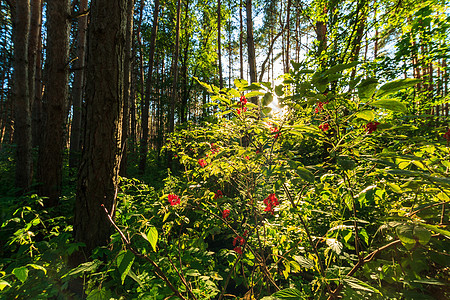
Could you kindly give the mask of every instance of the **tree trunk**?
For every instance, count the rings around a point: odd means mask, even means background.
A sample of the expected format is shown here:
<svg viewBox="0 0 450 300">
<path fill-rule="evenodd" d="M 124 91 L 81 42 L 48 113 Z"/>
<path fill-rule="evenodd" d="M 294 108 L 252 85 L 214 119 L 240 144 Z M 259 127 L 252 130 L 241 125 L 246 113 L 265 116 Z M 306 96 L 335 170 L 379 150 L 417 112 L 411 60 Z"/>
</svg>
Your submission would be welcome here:
<svg viewBox="0 0 450 300">
<path fill-rule="evenodd" d="M 41 62 L 37 59 L 41 57 L 38 55 L 38 51 L 41 50 L 41 36 L 42 14 L 42 0 L 32 0 L 31 3 L 30 36 L 29 37 L 28 60 L 29 84 L 28 82 L 29 89 L 30 103 L 31 107 L 29 108 L 34 108 L 34 103 L 36 92 L 36 88 L 39 88 L 39 85 L 36 81 L 36 75 L 39 71 L 37 69 L 41 67 Z M 33 134 L 33 125 L 32 128 L 32 145 L 37 147 L 38 143 L 38 136 Z"/>
<path fill-rule="evenodd" d="M 246 0 L 246 13 L 247 21 L 246 19 L 247 31 L 247 38 L 248 54 L 248 58 L 250 74 L 250 83 L 257 82 L 256 61 L 255 48 L 254 44 L 253 31 L 252 6 L 252 0 Z M 254 104 L 258 104 L 258 97 L 254 97 L 249 100 Z"/>
<path fill-rule="evenodd" d="M 189 30 L 185 30 L 186 34 L 185 33 L 185 38 L 186 44 L 183 50 L 182 61 L 181 73 L 183 92 L 181 97 L 180 114 L 180 123 L 184 123 L 187 119 L 188 109 L 189 88 L 188 83 L 188 58 L 190 42 L 190 34 Z M 189 16 L 189 0 L 187 0 L 185 7 L 185 20 L 187 20 Z"/>
<path fill-rule="evenodd" d="M 219 84 L 221 90 L 223 88 L 223 84 L 222 65 L 222 60 L 221 55 L 222 57 L 221 50 L 221 0 L 218 0 L 217 9 L 217 16 L 218 20 L 217 21 L 218 31 L 217 35 L 218 49 L 218 57 L 219 77 Z"/>
<path fill-rule="evenodd" d="M 85 72 L 85 57 L 87 20 L 87 15 L 84 15 L 78 18 L 77 41 L 77 59 L 74 64 L 75 74 L 72 89 L 72 114 L 73 114 L 70 138 L 69 168 L 78 168 L 79 164 L 79 160 L 81 153 L 81 136 L 82 114 L 83 91 Z M 87 9 L 88 0 L 80 0 L 79 9 L 79 13 L 85 12 Z"/>
<path fill-rule="evenodd" d="M 316 24 L 316 33 L 318 44 L 317 52 L 316 57 L 322 60 L 321 65 L 325 65 L 325 59 L 322 59 L 321 57 L 327 46 L 327 22 L 323 21 L 317 21 Z M 327 13 L 328 15 L 328 10 L 327 3 L 325 3 L 325 6 L 323 10 L 323 14 L 322 15 L 326 17 Z"/>
<path fill-rule="evenodd" d="M 41 40 L 42 34 L 40 30 L 39 34 L 37 54 L 36 61 L 34 80 L 34 95 L 30 95 L 30 97 L 33 96 L 34 98 L 32 102 L 31 112 L 32 136 L 32 147 L 38 147 L 41 140 L 41 136 L 42 130 L 41 131 L 42 123 L 42 98 L 43 94 L 42 71 L 43 58 L 42 49 L 42 42 Z"/>
<path fill-rule="evenodd" d="M 126 36 L 125 47 L 124 68 L 123 107 L 122 146 L 121 161 L 119 174 L 124 177 L 127 175 L 128 157 L 128 140 L 130 125 L 130 108 L 131 100 L 130 102 L 131 88 L 131 76 L 132 58 L 131 54 L 133 35 L 133 28 L 134 6 L 134 0 L 127 1 L 127 15 Z"/>
<path fill-rule="evenodd" d="M 172 91 L 170 107 L 169 114 L 169 133 L 174 132 L 174 118 L 175 108 L 177 97 L 178 74 L 178 64 L 180 33 L 180 25 L 181 5 L 181 1 L 179 0 L 177 2 L 177 14 L 176 27 L 175 48 L 173 58 L 173 63 L 172 67 L 173 73 L 173 78 Z"/>
<path fill-rule="evenodd" d="M 30 5 L 28 0 L 17 0 L 14 9 L 12 9 L 13 31 L 14 53 L 14 76 L 13 80 L 14 84 L 13 90 L 14 108 L 14 138 L 16 145 L 16 163 L 15 186 L 19 194 L 28 191 L 31 185 L 32 179 L 32 162 L 31 125 L 30 97 L 28 83 L 28 42 L 30 22 Z"/>
<path fill-rule="evenodd" d="M 146 86 L 146 90 L 142 114 L 142 137 L 141 141 L 139 170 L 142 175 L 145 171 L 147 158 L 148 147 L 149 133 L 149 126 L 148 122 L 149 116 L 149 107 L 151 94 L 152 84 L 153 69 L 154 57 L 156 42 L 157 32 L 158 28 L 159 8 L 159 0 L 155 0 L 154 6 L 153 17 L 153 23 L 151 35 L 150 40 L 149 59 L 148 64 L 148 70 Z"/>
<path fill-rule="evenodd" d="M 286 26 L 287 30 L 286 43 L 286 56 L 285 63 L 286 61 L 284 73 L 289 73 L 290 67 L 290 16 L 291 4 L 291 0 L 288 0 L 286 11 Z"/>
<path fill-rule="evenodd" d="M 68 79 L 69 69 L 67 64 L 69 60 L 70 4 L 70 0 L 59 1 L 50 1 L 47 5 L 47 34 L 46 81 L 46 89 L 44 97 L 44 113 L 43 138 L 39 150 L 38 166 L 39 194 L 49 198 L 45 201 L 47 206 L 53 206 L 57 205 L 60 197 L 62 186 L 62 171 L 66 120 L 67 116 L 68 94 Z"/>
<path fill-rule="evenodd" d="M 243 79 L 244 79 L 243 70 L 243 22 L 242 9 L 243 5 L 242 1 L 244 0 L 240 0 L 239 11 L 239 22 L 240 20 L 239 27 L 239 47 L 240 67 L 240 78 Z"/>
<path fill-rule="evenodd" d="M 105 206 L 113 218 L 114 214 L 118 187 L 118 175 L 120 166 L 123 100 L 124 64 L 127 17 L 126 10 L 126 0 L 92 0 L 90 14 L 90 23 L 88 29 L 87 64 L 86 81 L 86 126 L 83 152 L 79 171 L 74 221 L 74 235 L 76 241 L 85 243 L 86 247 L 84 252 L 87 256 L 83 257 L 79 252 L 72 256 L 72 263 L 84 261 L 93 249 L 108 244 L 111 231 L 111 226 L 101 204 Z"/>
</svg>

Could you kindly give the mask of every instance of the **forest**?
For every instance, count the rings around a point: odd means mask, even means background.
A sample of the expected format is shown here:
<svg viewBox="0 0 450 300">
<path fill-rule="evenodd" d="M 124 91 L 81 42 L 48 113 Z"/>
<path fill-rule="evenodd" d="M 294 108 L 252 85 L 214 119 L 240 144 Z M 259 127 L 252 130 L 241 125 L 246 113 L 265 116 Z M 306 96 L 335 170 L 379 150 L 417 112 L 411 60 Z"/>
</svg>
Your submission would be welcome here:
<svg viewBox="0 0 450 300">
<path fill-rule="evenodd" d="M 107 299 L 260 300 L 327 299 L 450 299 L 450 119 L 449 114 L 450 4 L 439 0 L 111 0 L 0 0 L 0 299 Z"/>
</svg>

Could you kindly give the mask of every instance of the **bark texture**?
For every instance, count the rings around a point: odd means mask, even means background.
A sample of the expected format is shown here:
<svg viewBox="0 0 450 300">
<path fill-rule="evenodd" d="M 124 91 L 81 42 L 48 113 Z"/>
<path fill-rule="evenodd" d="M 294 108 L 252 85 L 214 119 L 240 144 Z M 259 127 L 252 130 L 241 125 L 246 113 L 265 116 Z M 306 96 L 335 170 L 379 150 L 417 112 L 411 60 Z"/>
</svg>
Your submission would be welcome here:
<svg viewBox="0 0 450 300">
<path fill-rule="evenodd" d="M 70 138 L 70 148 L 69 165 L 72 169 L 78 167 L 81 154 L 81 136 L 82 114 L 83 92 L 85 73 L 85 59 L 86 45 L 87 15 L 83 15 L 78 18 L 77 39 L 77 59 L 74 64 L 75 71 L 72 92 L 72 111 L 73 115 Z M 80 0 L 79 12 L 81 13 L 87 10 L 87 0 Z"/>
<path fill-rule="evenodd" d="M 30 4 L 28 0 L 17 0 L 12 10 L 13 30 L 14 54 L 13 96 L 14 102 L 14 141 L 16 145 L 16 163 L 15 186 L 19 194 L 28 191 L 31 185 L 32 179 L 32 159 L 31 152 L 32 148 L 31 139 L 31 122 L 30 95 L 28 85 L 28 42 L 30 23 Z"/>
<path fill-rule="evenodd" d="M 68 96 L 68 76 L 69 72 L 68 63 L 69 58 L 70 4 L 70 0 L 62 0 L 58 1 L 50 1 L 47 5 L 47 23 L 48 33 L 47 42 L 46 75 L 46 90 L 44 96 L 44 116 L 43 137 L 39 149 L 38 168 L 39 194 L 49 198 L 45 201 L 47 206 L 54 206 L 58 203 L 62 187 L 62 174 L 63 156 L 65 144 L 65 132 L 67 116 Z"/>
<path fill-rule="evenodd" d="M 127 17 L 126 12 L 127 0 L 95 0 L 91 2 L 90 19 L 88 30 L 88 45 L 86 81 L 86 119 L 84 145 L 78 179 L 76 203 L 74 221 L 74 232 L 75 240 L 86 244 L 85 254 L 90 255 L 93 249 L 108 243 L 111 231 L 110 224 L 101 205 L 105 206 L 112 215 L 114 215 L 118 184 L 118 177 L 121 155 L 121 146 L 123 98 L 124 65 Z M 72 263 L 86 259 L 78 254 L 72 257 Z"/>
</svg>

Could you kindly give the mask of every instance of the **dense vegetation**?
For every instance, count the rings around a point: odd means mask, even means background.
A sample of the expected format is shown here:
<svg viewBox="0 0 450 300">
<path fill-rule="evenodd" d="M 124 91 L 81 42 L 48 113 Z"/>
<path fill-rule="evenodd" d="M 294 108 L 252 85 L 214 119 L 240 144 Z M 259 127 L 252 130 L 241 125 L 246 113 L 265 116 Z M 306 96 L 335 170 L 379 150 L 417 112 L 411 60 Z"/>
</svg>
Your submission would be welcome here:
<svg viewBox="0 0 450 300">
<path fill-rule="evenodd" d="M 269 59 L 258 63 L 260 79 L 233 79 L 232 51 L 229 51 L 229 76 L 224 80 L 218 50 L 222 46 L 210 42 L 209 36 L 202 45 L 202 34 L 208 35 L 217 21 L 230 33 L 227 47 L 238 49 L 230 34 L 233 33 L 231 14 L 243 7 L 229 2 L 221 15 L 226 20 L 212 19 L 213 12 L 205 3 L 195 2 L 197 15 L 206 19 L 190 17 L 187 0 L 180 45 L 169 45 L 169 38 L 179 39 L 181 2 L 168 1 L 160 4 L 169 11 L 158 22 L 159 1 L 152 3 L 153 27 L 151 21 L 143 21 L 146 10 L 143 0 L 140 6 L 111 4 L 111 14 L 130 12 L 124 20 L 108 23 L 100 8 L 103 0 L 91 1 L 90 36 L 102 37 L 102 32 L 114 32 L 111 40 L 117 52 L 128 56 L 130 70 L 122 70 L 119 60 L 109 65 L 108 50 L 99 54 L 88 49 L 84 135 L 80 142 L 83 154 L 72 152 L 73 132 L 62 145 L 60 178 L 51 176 L 53 165 L 45 165 L 45 143 L 37 143 L 30 155 L 39 175 L 26 187 L 16 182 L 21 162 L 20 141 L 12 141 L 17 124 L 8 105 L 20 97 L 7 69 L 17 69 L 10 57 L 2 62 L 0 201 L 0 299 L 450 299 L 450 252 L 449 202 L 450 202 L 450 122 L 448 112 L 449 7 L 439 1 L 386 3 L 385 1 L 288 1 L 288 4 L 259 1 L 256 7 L 266 7 L 261 27 L 255 30 L 257 49 Z M 283 57 L 283 75 L 272 77 L 278 63 L 271 52 L 277 38 L 277 30 L 284 35 L 279 56 Z M 9 34 L 17 0 L 9 9 L 2 1 L 3 36 Z M 305 35 L 314 31 L 316 39 L 293 47 L 302 27 Z M 119 67 L 108 69 L 111 78 L 96 78 L 102 62 L 109 67 L 118 61 Z M 102 94 L 102 84 L 121 94 L 117 103 Z M 76 104 L 69 115 L 70 130 L 75 126 Z M 263 80 L 264 64 L 268 63 L 269 83 Z M 55 135 L 48 126 L 42 140 Z M 160 58 L 152 76 L 153 55 Z M 42 187 L 48 183 L 58 185 L 59 191 Z M 67 83 L 74 98 L 75 79 Z M 180 79 L 177 79 L 178 57 L 181 57 Z M 44 102 L 50 113 L 51 95 Z M 150 63 L 144 73 L 143 57 Z M 73 4 L 83 14 L 82 3 Z M 134 25 L 138 37 L 130 37 Z M 1 50 L 8 55 L 8 43 Z M 266 37 L 272 44 L 263 46 Z M 113 129 L 101 132 L 100 127 Z"/>
</svg>

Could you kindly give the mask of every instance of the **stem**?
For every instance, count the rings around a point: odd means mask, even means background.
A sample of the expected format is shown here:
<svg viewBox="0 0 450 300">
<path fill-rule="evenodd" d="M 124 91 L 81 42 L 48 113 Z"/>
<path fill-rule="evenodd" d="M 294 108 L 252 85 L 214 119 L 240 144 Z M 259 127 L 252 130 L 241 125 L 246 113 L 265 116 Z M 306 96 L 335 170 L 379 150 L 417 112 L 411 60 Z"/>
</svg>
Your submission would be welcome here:
<svg viewBox="0 0 450 300">
<path fill-rule="evenodd" d="M 131 247 L 130 241 L 126 238 L 124 234 L 120 229 L 115 223 L 105 206 L 101 204 L 110 222 L 118 232 L 120 235 L 127 249 L 131 251 L 134 255 L 143 259 L 149 262 L 154 266 L 155 270 L 155 274 L 165 282 L 168 286 L 177 296 L 178 297 L 183 300 L 189 300 L 183 296 L 174 286 L 167 277 L 161 269 L 151 258 L 144 254 L 141 254 Z"/>
<path fill-rule="evenodd" d="M 306 224 L 302 216 L 302 215 L 299 214 L 299 218 L 303 227 L 305 230 L 310 245 L 313 249 L 314 252 L 317 257 L 320 270 L 319 271 L 323 278 L 325 278 L 325 271 L 323 265 L 323 263 L 319 254 L 317 248 L 312 239 L 309 229 Z M 287 184 L 283 184 L 283 187 L 291 203 L 294 204 L 294 202 L 286 185 Z M 326 283 L 327 290 L 331 291 L 331 289 L 328 283 Z M 296 206 L 293 208 L 296 209 Z"/>
</svg>

